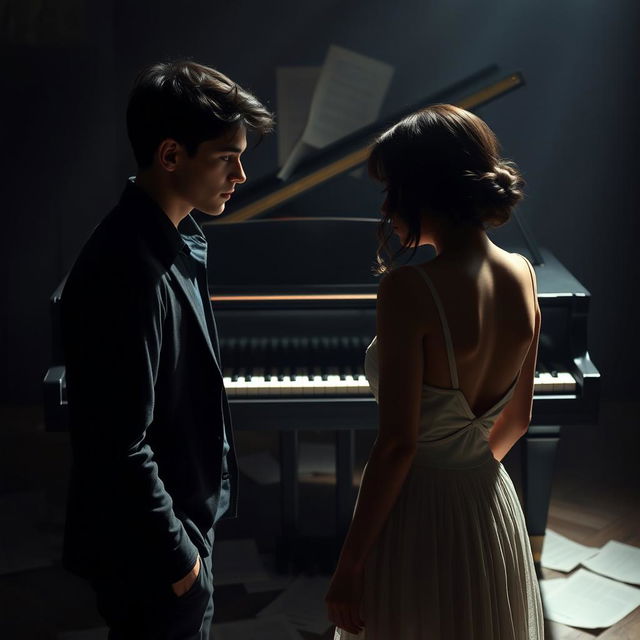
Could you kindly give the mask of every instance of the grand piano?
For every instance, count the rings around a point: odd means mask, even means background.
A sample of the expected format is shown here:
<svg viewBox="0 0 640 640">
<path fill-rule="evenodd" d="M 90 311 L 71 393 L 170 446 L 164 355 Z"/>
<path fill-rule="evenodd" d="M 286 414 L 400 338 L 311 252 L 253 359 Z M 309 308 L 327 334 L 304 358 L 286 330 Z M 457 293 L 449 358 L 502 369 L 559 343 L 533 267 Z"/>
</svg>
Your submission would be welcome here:
<svg viewBox="0 0 640 640">
<path fill-rule="evenodd" d="M 347 531 L 354 506 L 354 431 L 377 429 L 377 409 L 363 372 L 364 351 L 375 333 L 375 305 L 377 282 L 372 270 L 378 218 L 344 215 L 296 215 L 295 199 L 320 192 L 327 182 L 360 166 L 366 158 L 373 138 L 388 125 L 428 103 L 450 102 L 472 110 L 524 85 L 521 73 L 501 75 L 498 67 L 488 67 L 390 118 L 388 122 L 376 123 L 316 153 L 284 183 L 274 174 L 241 189 L 228 213 L 218 219 L 202 218 L 202 226 L 210 246 L 208 267 L 212 301 L 220 333 L 224 382 L 229 397 L 235 429 L 279 431 L 282 499 L 282 531 L 278 565 L 287 566 L 287 555 L 299 542 L 298 503 L 298 435 L 301 430 L 328 430 L 336 434 L 336 534 L 332 549 L 338 550 Z M 550 251 L 539 247 L 517 212 L 511 225 L 516 232 L 494 241 L 505 249 L 528 256 L 536 272 L 542 323 L 534 386 L 533 416 L 528 432 L 521 442 L 523 506 L 535 560 L 539 562 L 546 526 L 555 454 L 562 426 L 597 422 L 599 399 L 599 374 L 589 357 L 587 346 L 587 321 L 590 294 Z M 48 430 L 65 430 L 67 421 L 64 366 L 60 344 L 59 307 L 62 283 L 51 298 L 53 330 L 53 362 L 44 379 L 45 419 Z M 430 258 L 431 247 L 420 248 L 410 262 L 423 262 Z"/>
</svg>

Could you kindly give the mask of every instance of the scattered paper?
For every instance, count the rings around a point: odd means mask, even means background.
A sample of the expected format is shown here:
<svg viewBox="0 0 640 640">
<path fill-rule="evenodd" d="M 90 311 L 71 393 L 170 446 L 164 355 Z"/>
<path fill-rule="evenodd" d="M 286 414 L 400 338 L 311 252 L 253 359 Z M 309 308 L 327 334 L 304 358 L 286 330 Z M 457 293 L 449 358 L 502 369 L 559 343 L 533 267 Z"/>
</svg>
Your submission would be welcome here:
<svg viewBox="0 0 640 640">
<path fill-rule="evenodd" d="M 236 621 L 227 623 L 213 624 L 211 627 L 212 637 L 218 640 L 303 640 L 301 635 L 291 625 L 285 616 L 281 615 L 275 615 L 262 618 Z"/>
<path fill-rule="evenodd" d="M 549 529 L 546 529 L 543 549 L 541 557 L 541 565 L 542 567 L 564 572 L 569 572 L 575 568 L 586 559 L 598 553 L 599 549 L 594 547 L 589 547 L 575 542 Z"/>
<path fill-rule="evenodd" d="M 321 67 L 299 66 L 291 67 L 278 67 L 276 71 L 278 115 L 277 131 L 278 139 L 278 166 L 282 166 L 293 149 L 296 143 L 302 136 L 307 120 L 316 84 L 321 72 Z"/>
<path fill-rule="evenodd" d="M 44 567 L 52 565 L 58 549 L 56 538 L 51 532 L 42 531 L 42 518 L 46 510 L 44 500 L 44 491 L 26 491 L 7 494 L 0 496 L 0 575 Z"/>
<path fill-rule="evenodd" d="M 555 578 L 553 579 L 548 579 L 539 581 L 541 596 L 544 604 L 546 603 L 546 599 L 550 597 L 556 590 L 564 586 L 566 578 Z"/>
<path fill-rule="evenodd" d="M 276 571 L 276 562 L 274 554 L 260 554 L 261 559 L 268 575 L 268 580 L 264 580 L 255 582 L 248 582 L 244 583 L 245 590 L 250 593 L 273 591 L 281 591 L 287 588 L 294 578 L 288 574 L 281 574 Z"/>
<path fill-rule="evenodd" d="M 336 453 L 335 446 L 332 444 L 305 442 L 301 442 L 299 446 L 298 459 L 298 471 L 300 475 L 309 474 L 335 474 L 335 457 Z"/>
<path fill-rule="evenodd" d="M 307 121 L 303 132 L 277 176 L 283 180 L 288 179 L 301 161 L 312 150 L 322 148 L 373 122 L 377 119 L 384 98 L 390 84 L 393 73 L 393 66 L 335 45 L 331 45 L 315 87 Z"/>
<path fill-rule="evenodd" d="M 32 490 L 28 491 L 19 491 L 0 495 L 0 519 L 5 517 L 18 518 L 28 522 L 38 522 L 44 514 L 45 510 L 45 492 L 42 490 Z"/>
<path fill-rule="evenodd" d="M 298 475 L 312 475 L 316 474 L 325 475 L 335 474 L 335 448 L 333 444 L 303 442 L 299 444 L 298 455 Z M 238 464 L 241 471 L 256 482 L 263 485 L 280 483 L 280 468 L 277 460 L 268 452 L 258 452 L 253 454 L 238 457 Z"/>
<path fill-rule="evenodd" d="M 258 552 L 255 540 L 250 539 L 229 540 L 215 541 L 214 548 L 213 566 L 214 584 L 218 586 L 241 583 L 268 581 L 269 577 Z"/>
<path fill-rule="evenodd" d="M 280 469 L 277 460 L 268 452 L 259 452 L 238 457 L 238 464 L 241 471 L 257 483 L 264 485 L 278 483 L 280 480 Z"/>
<path fill-rule="evenodd" d="M 640 585 L 640 548 L 611 540 L 598 553 L 587 560 L 582 562 L 582 565 L 595 572 L 616 580 L 632 584 Z"/>
<path fill-rule="evenodd" d="M 306 631 L 320 635 L 324 633 L 331 624 L 327 616 L 324 598 L 329 586 L 329 577 L 322 576 L 310 577 L 297 577 L 285 591 L 266 607 L 258 613 L 258 617 L 269 616 L 279 614 L 284 615 L 293 626 L 302 631 Z"/>
<path fill-rule="evenodd" d="M 108 627 L 101 627 L 93 629 L 74 631 L 69 631 L 58 634 L 58 640 L 108 640 Z"/>
<path fill-rule="evenodd" d="M 640 589 L 626 585 L 592 573 L 584 569 L 580 569 L 566 579 L 540 580 L 541 592 L 544 604 L 544 618 L 563 624 L 589 629 L 609 627 L 622 619 L 640 605 Z"/>
<path fill-rule="evenodd" d="M 293 579 L 291 576 L 287 575 L 278 576 L 272 576 L 267 580 L 252 582 L 248 582 L 244 583 L 245 590 L 249 593 L 253 593 L 273 591 L 281 591 L 285 589 L 289 586 Z"/>
</svg>

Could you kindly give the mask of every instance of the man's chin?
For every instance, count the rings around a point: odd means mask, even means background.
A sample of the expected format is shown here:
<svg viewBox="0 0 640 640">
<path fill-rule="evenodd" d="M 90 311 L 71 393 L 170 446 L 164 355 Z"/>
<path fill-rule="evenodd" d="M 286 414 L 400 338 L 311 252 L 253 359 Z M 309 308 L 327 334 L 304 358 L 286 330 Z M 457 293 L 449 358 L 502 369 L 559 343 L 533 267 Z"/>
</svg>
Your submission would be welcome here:
<svg viewBox="0 0 640 640">
<path fill-rule="evenodd" d="M 221 215 L 225 210 L 225 203 L 220 204 L 215 207 L 211 207 L 206 209 L 198 209 L 207 215 L 214 217 Z"/>
</svg>

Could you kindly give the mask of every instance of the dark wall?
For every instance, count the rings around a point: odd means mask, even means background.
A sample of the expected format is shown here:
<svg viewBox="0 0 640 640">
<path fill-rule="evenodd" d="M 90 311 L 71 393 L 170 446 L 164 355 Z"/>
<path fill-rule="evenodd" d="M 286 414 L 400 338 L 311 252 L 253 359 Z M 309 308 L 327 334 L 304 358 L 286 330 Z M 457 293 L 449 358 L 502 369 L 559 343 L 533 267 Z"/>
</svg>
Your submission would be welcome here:
<svg viewBox="0 0 640 640">
<path fill-rule="evenodd" d="M 126 177 L 134 171 L 123 125 L 127 94 L 137 71 L 147 63 L 183 55 L 217 67 L 250 89 L 277 111 L 275 73 L 277 65 L 321 65 L 329 44 L 338 44 L 393 64 L 396 70 L 382 113 L 387 116 L 489 63 L 498 63 L 505 71 L 522 70 L 528 85 L 477 111 L 499 135 L 506 155 L 517 161 L 527 180 L 527 198 L 518 210 L 541 245 L 549 248 L 592 293 L 589 327 L 590 354 L 603 375 L 603 398 L 631 397 L 639 357 L 634 335 L 638 308 L 637 224 L 636 147 L 638 141 L 636 67 L 640 47 L 637 39 L 639 9 L 635 0 L 621 0 L 613 4 L 574 0 L 551 4 L 530 0 L 503 2 L 405 0 L 397 2 L 320 0 L 312 3 L 280 2 L 276 8 L 265 2 L 125 2 L 113 0 L 88 9 L 82 39 L 63 45 L 2 45 L 4 88 L 3 156 L 4 200 L 2 304 L 0 401 L 14 403 L 40 401 L 40 381 L 49 359 L 48 296 L 70 266 L 84 239 L 116 199 Z M 296 205 L 300 212 L 376 215 L 379 191 L 366 181 L 346 176 Z M 246 169 L 251 180 L 272 171 L 276 165 L 276 140 L 274 135 L 246 155 Z"/>
<path fill-rule="evenodd" d="M 118 119 L 115 91 L 113 39 L 113 7 L 107 3 L 87 3 L 86 9 L 79 1 L 60 2 L 60 15 L 52 5 L 46 12 L 46 3 L 33 3 L 7 2 L 0 9 L 0 57 L 2 68 L 1 132 L 4 151 L 1 158 L 3 221 L 0 237 L 2 261 L 0 339 L 0 401 L 4 403 L 32 403 L 41 401 L 41 380 L 50 360 L 49 298 L 90 229 L 96 224 L 117 193 L 117 148 L 114 134 Z"/>
</svg>

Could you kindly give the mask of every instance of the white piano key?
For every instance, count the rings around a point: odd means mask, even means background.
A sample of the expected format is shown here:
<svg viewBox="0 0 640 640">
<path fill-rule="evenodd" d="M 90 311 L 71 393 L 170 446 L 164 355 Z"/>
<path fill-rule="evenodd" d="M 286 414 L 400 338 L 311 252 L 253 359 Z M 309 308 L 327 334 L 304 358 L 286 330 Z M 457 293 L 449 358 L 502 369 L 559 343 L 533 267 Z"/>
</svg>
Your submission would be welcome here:
<svg viewBox="0 0 640 640">
<path fill-rule="evenodd" d="M 576 382 L 572 375 L 567 372 L 559 372 L 558 375 L 559 382 L 561 386 L 560 390 L 564 393 L 571 392 L 575 392 L 576 388 Z"/>
<path fill-rule="evenodd" d="M 539 376 L 539 387 L 541 392 L 548 393 L 552 393 L 555 389 L 555 381 L 551 374 L 546 372 L 541 372 Z"/>
<path fill-rule="evenodd" d="M 278 377 L 270 375 L 264 375 L 264 381 L 260 388 L 260 395 L 269 396 L 277 396 L 281 395 L 281 390 L 278 384 Z"/>
<path fill-rule="evenodd" d="M 361 386 L 359 382 L 357 377 L 352 376 L 348 376 L 347 379 L 348 384 L 347 387 L 347 393 L 359 394 L 361 390 Z"/>
</svg>

